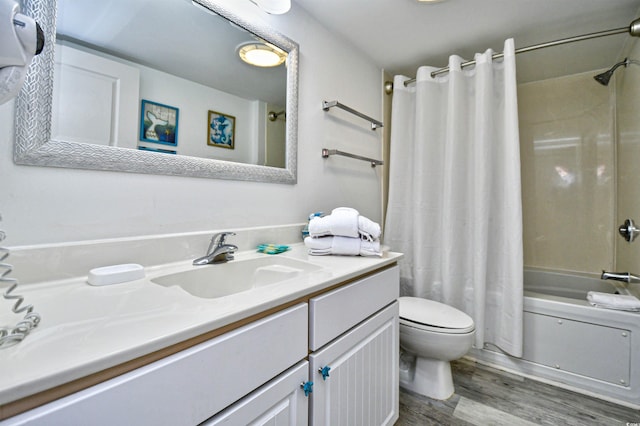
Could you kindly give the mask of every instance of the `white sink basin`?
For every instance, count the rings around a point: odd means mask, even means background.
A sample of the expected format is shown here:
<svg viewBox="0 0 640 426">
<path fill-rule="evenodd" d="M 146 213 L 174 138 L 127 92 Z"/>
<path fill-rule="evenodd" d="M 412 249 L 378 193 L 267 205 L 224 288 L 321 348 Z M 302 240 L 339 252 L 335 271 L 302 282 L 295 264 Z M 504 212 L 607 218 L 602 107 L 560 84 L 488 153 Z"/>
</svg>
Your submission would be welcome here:
<svg viewBox="0 0 640 426">
<path fill-rule="evenodd" d="M 323 268 L 304 261 L 278 256 L 269 256 L 243 260 L 233 260 L 226 263 L 193 267 L 186 271 L 166 275 L 151 279 L 153 283 L 166 287 L 177 286 L 195 296 L 205 298 L 217 298 L 277 283 L 298 277 Z"/>
</svg>

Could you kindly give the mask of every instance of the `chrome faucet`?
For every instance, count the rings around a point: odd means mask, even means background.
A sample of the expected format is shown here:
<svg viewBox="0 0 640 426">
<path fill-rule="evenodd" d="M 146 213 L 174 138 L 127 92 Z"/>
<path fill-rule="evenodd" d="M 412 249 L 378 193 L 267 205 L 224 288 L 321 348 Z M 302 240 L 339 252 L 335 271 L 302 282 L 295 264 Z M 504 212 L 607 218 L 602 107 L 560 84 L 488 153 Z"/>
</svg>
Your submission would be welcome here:
<svg viewBox="0 0 640 426">
<path fill-rule="evenodd" d="M 624 272 L 620 273 L 616 272 L 607 272 L 603 270 L 602 272 L 601 279 L 606 280 L 610 279 L 630 283 L 640 283 L 640 277 L 639 277 L 628 272 Z"/>
<path fill-rule="evenodd" d="M 236 235 L 232 232 L 224 232 L 213 235 L 205 256 L 198 258 L 193 261 L 193 265 L 204 265 L 216 263 L 223 263 L 234 259 L 234 254 L 239 248 L 235 245 L 225 243 L 226 237 L 230 235 Z"/>
</svg>

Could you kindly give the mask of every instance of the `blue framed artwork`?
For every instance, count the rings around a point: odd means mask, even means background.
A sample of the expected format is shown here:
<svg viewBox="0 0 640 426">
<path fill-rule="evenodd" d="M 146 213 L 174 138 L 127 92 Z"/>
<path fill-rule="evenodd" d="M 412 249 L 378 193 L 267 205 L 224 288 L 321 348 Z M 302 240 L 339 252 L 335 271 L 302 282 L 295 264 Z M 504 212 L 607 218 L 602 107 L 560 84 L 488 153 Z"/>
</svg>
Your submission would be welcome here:
<svg viewBox="0 0 640 426">
<path fill-rule="evenodd" d="M 146 142 L 150 142 L 175 146 L 178 144 L 178 126 L 179 112 L 178 108 L 142 99 L 140 125 L 140 140 Z"/>
<path fill-rule="evenodd" d="M 235 117 L 227 114 L 225 114 L 210 110 L 208 113 L 208 136 L 207 143 L 208 145 L 230 149 L 234 149 L 235 141 Z"/>
</svg>

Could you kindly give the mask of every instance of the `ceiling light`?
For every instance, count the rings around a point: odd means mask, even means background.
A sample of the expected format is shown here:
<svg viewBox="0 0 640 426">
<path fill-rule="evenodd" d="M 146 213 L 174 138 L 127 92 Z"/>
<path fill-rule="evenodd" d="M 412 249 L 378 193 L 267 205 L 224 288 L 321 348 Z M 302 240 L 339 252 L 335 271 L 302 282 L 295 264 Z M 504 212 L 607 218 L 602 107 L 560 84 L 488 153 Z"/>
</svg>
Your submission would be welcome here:
<svg viewBox="0 0 640 426">
<path fill-rule="evenodd" d="M 270 45 L 262 43 L 250 43 L 242 45 L 238 48 L 238 54 L 243 61 L 251 65 L 261 67 L 273 67 L 281 65 L 285 61 L 287 56 L 286 53 Z"/>
<path fill-rule="evenodd" d="M 291 7 L 291 0 L 250 0 L 266 12 L 270 14 L 283 14 L 289 11 Z"/>
</svg>

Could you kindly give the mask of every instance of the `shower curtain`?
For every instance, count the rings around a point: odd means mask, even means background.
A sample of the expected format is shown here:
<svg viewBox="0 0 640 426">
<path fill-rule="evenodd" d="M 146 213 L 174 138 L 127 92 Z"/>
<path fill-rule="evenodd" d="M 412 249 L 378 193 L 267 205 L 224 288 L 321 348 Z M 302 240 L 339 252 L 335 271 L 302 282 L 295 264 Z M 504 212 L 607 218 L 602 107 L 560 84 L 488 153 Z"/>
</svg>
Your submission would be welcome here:
<svg viewBox="0 0 640 426">
<path fill-rule="evenodd" d="M 461 69 L 462 57 L 450 56 L 449 74 L 432 78 L 429 74 L 437 68 L 423 67 L 418 69 L 416 83 L 405 87 L 406 76 L 395 76 L 391 129 L 390 187 L 384 241 L 394 250 L 406 254 L 401 263 L 401 295 L 427 298 L 449 304 L 469 314 L 476 324 L 475 348 L 481 348 L 492 343 L 513 356 L 522 357 L 523 266 L 521 187 L 514 42 L 510 39 L 505 41 L 503 61 L 492 61 L 492 50 L 475 55 L 476 65 L 473 69 Z"/>
</svg>

